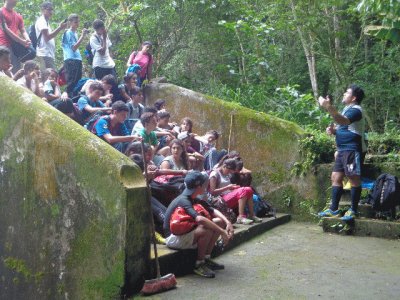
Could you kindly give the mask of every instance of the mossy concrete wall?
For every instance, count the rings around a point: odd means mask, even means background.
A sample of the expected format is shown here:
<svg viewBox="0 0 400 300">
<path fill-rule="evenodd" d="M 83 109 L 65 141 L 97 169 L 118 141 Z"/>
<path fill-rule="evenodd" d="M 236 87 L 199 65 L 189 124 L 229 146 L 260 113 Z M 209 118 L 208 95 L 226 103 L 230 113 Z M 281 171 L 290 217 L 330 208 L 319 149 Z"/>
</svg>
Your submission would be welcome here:
<svg viewBox="0 0 400 300">
<path fill-rule="evenodd" d="M 122 290 L 138 289 L 149 264 L 149 245 L 150 235 L 148 225 L 150 214 L 150 206 L 146 198 L 145 184 L 140 169 L 126 157 L 27 90 L 18 86 L 10 78 L 0 77 L 0 286 L 0 299 L 108 299 L 118 297 Z"/>
<path fill-rule="evenodd" d="M 281 212 L 295 213 L 295 218 L 309 214 L 308 199 L 318 199 L 318 183 L 313 173 L 300 179 L 292 174 L 293 164 L 301 158 L 298 149 L 298 140 L 305 133 L 298 125 L 264 113 L 257 112 L 234 103 L 227 102 L 167 83 L 154 83 L 146 86 L 145 91 L 146 103 L 151 106 L 158 98 L 167 99 L 167 109 L 171 114 L 172 120 L 178 122 L 184 117 L 190 117 L 194 122 L 193 132 L 203 135 L 207 130 L 214 129 L 223 134 L 218 142 L 218 148 L 222 148 L 239 151 L 244 160 L 246 168 L 252 170 L 255 185 L 260 193 L 266 196 Z"/>
</svg>

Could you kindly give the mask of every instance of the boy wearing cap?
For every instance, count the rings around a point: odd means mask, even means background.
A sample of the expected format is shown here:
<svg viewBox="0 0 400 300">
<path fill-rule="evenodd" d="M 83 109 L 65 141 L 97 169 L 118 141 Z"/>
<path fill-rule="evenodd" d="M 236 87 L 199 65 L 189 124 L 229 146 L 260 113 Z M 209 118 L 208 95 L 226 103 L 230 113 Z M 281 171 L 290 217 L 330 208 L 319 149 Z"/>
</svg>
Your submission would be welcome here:
<svg viewBox="0 0 400 300">
<path fill-rule="evenodd" d="M 190 171 L 185 178 L 185 189 L 182 194 L 172 201 L 167 210 L 165 215 L 164 228 L 166 239 L 166 244 L 169 248 L 176 249 L 198 249 L 197 258 L 194 270 L 194 273 L 207 278 L 215 278 L 214 270 L 219 270 L 224 269 L 224 266 L 212 261 L 210 257 L 212 250 L 219 236 L 221 236 L 225 245 L 232 239 L 234 231 L 232 225 L 222 213 L 211 207 L 204 201 L 197 199 L 198 196 L 204 193 L 208 180 L 208 176 L 198 171 Z M 170 232 L 170 220 L 173 213 L 177 207 L 182 207 L 195 221 L 197 225 L 191 232 L 181 235 L 175 235 Z M 193 207 L 194 203 L 200 203 L 209 213 L 214 219 L 210 220 L 196 212 Z"/>
</svg>

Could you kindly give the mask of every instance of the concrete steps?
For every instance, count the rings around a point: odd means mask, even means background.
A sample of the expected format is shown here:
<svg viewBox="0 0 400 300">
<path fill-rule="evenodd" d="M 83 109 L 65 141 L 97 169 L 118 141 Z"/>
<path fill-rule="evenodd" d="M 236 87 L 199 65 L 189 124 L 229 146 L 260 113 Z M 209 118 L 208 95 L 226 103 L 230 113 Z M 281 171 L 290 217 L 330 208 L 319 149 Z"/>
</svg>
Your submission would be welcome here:
<svg viewBox="0 0 400 300">
<path fill-rule="evenodd" d="M 344 234 L 350 234 L 360 236 L 370 236 L 382 238 L 395 239 L 400 238 L 400 220 L 391 221 L 376 219 L 375 212 L 370 204 L 359 204 L 358 211 L 358 218 L 351 222 L 345 222 L 340 220 L 340 218 L 323 218 L 320 223 L 323 228 L 324 232 Z M 345 190 L 340 200 L 339 208 L 344 212 L 351 207 L 351 198 L 349 190 Z M 328 208 L 331 203 L 327 203 Z"/>
<path fill-rule="evenodd" d="M 188 274 L 192 272 L 196 258 L 197 250 L 181 250 L 179 251 L 170 249 L 164 245 L 157 245 L 161 272 L 162 275 L 170 273 L 180 276 Z M 290 221 L 291 217 L 289 214 L 276 213 L 276 218 L 272 217 L 264 218 L 262 223 L 251 225 L 234 224 L 235 232 L 233 240 L 226 246 L 224 250 L 214 249 L 212 257 L 218 256 L 227 251 L 249 240 L 257 235 L 262 233 L 275 227 L 286 223 Z M 154 264 L 154 254 L 152 251 L 151 256 Z"/>
<path fill-rule="evenodd" d="M 338 218 L 324 218 L 320 221 L 324 231 L 325 232 L 337 233 L 347 235 L 345 234 L 350 234 L 358 236 L 368 236 L 391 239 L 400 239 L 400 221 L 390 221 L 373 219 L 361 217 L 360 218 L 356 218 L 353 222 L 349 223 L 342 221 Z"/>
</svg>

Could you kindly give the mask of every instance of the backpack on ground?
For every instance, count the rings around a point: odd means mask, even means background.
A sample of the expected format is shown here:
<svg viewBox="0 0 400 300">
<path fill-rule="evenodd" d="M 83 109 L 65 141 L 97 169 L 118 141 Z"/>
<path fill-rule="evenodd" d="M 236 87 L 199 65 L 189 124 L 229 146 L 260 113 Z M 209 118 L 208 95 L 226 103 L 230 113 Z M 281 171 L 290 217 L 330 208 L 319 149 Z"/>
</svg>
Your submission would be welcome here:
<svg viewBox="0 0 400 300">
<path fill-rule="evenodd" d="M 237 221 L 237 216 L 235 212 L 230 208 L 229 208 L 224 200 L 219 196 L 214 196 L 208 195 L 208 197 L 207 201 L 210 206 L 218 210 L 219 211 L 233 224 Z"/>
<path fill-rule="evenodd" d="M 253 205 L 254 213 L 257 217 L 274 216 L 275 216 L 275 211 L 271 204 L 264 200 L 258 195 L 257 194 L 253 194 Z"/>
<path fill-rule="evenodd" d="M 31 41 L 31 44 L 34 49 L 36 49 L 41 38 L 42 34 L 42 31 L 37 37 L 36 32 L 35 24 L 33 24 L 29 26 L 28 31 L 28 35 Z"/>
<path fill-rule="evenodd" d="M 373 187 L 368 196 L 367 203 L 371 204 L 374 210 L 378 212 L 382 212 L 391 211 L 393 217 L 395 217 L 396 206 L 400 204 L 400 184 L 397 177 L 390 174 L 383 173 L 379 176 L 375 182 Z"/>
</svg>

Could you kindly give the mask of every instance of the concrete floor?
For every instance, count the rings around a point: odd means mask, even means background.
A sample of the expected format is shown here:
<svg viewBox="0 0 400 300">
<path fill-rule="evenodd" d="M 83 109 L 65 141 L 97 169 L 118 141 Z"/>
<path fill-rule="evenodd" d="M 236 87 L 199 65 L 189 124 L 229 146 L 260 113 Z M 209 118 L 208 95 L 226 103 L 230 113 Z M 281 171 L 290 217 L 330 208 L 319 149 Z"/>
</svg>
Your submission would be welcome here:
<svg viewBox="0 0 400 300">
<path fill-rule="evenodd" d="M 146 298 L 147 299 L 222 299 L 226 300 L 243 299 L 400 299 L 400 240 L 389 240 L 367 237 L 341 236 L 322 232 L 322 228 L 314 224 L 291 222 L 260 235 L 217 258 L 218 262 L 225 264 L 225 270 L 219 271 L 215 279 L 207 279 L 194 275 L 190 275 L 178 278 L 178 285 L 176 289 Z"/>
</svg>

